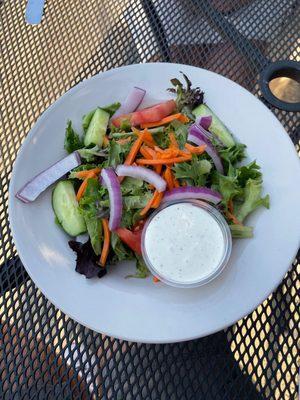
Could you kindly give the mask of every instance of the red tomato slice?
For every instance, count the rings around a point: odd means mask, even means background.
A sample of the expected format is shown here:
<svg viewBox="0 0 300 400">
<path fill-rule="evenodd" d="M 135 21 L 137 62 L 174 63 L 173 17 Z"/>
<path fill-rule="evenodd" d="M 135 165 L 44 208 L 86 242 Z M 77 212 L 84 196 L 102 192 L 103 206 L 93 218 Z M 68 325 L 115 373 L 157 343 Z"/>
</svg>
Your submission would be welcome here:
<svg viewBox="0 0 300 400">
<path fill-rule="evenodd" d="M 133 232 L 128 229 L 124 228 L 119 228 L 115 230 L 116 233 L 122 241 L 136 253 L 141 255 L 142 253 L 141 249 L 141 245 L 142 229 L 141 229 L 137 231 Z"/>
<path fill-rule="evenodd" d="M 145 123 L 155 122 L 160 120 L 166 117 L 172 113 L 176 109 L 176 104 L 174 100 L 170 100 L 163 103 L 161 103 L 151 107 L 136 111 L 132 113 L 124 115 L 120 115 L 120 116 L 113 119 L 112 121 L 115 126 L 119 127 L 123 119 L 124 120 L 129 120 L 132 126 L 136 126 Z"/>
</svg>

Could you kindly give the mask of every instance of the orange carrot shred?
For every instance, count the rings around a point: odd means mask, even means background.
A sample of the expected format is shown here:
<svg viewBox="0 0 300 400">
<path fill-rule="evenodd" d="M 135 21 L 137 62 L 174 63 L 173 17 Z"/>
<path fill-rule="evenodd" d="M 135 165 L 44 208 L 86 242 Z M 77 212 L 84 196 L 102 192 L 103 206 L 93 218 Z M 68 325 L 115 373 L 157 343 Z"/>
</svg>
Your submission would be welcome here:
<svg viewBox="0 0 300 400">
<path fill-rule="evenodd" d="M 77 177 L 75 178 L 83 179 L 85 178 L 92 172 L 96 175 L 100 173 L 101 171 L 101 169 L 99 168 L 95 168 L 88 170 L 84 170 L 76 172 L 75 176 Z"/>
<path fill-rule="evenodd" d="M 155 172 L 160 175 L 162 170 L 162 164 L 158 165 L 155 165 L 154 168 Z"/>
<path fill-rule="evenodd" d="M 173 179 L 175 189 L 176 188 L 180 187 L 180 185 L 177 179 L 174 177 Z"/>
<path fill-rule="evenodd" d="M 139 152 L 140 150 L 140 152 L 143 156 L 145 158 L 153 158 L 151 154 L 148 150 L 148 149 L 144 144 L 142 147 L 141 145 Z"/>
<path fill-rule="evenodd" d="M 156 190 L 155 197 L 155 198 L 152 203 L 151 207 L 154 208 L 158 208 L 161 202 L 164 195 L 164 193 L 162 192 L 157 192 Z"/>
<path fill-rule="evenodd" d="M 153 282 L 156 283 L 160 282 L 160 279 L 158 277 L 154 276 L 153 277 Z"/>
<path fill-rule="evenodd" d="M 86 177 L 82 183 L 81 184 L 76 195 L 77 201 L 79 202 L 81 198 L 84 194 L 88 184 L 88 180 L 93 177 L 95 177 L 95 173 L 94 172 L 90 172 Z"/>
<path fill-rule="evenodd" d="M 186 156 L 176 157 L 177 158 L 163 159 L 137 159 L 136 162 L 139 165 L 169 165 L 169 164 L 185 162 L 191 160 L 192 156 L 188 154 Z"/>
<path fill-rule="evenodd" d="M 103 146 L 106 147 L 108 146 L 109 142 L 109 140 L 107 136 L 105 135 L 103 139 Z"/>
<path fill-rule="evenodd" d="M 232 220 L 233 223 L 239 225 L 243 225 L 235 216 L 235 215 L 231 213 L 228 211 L 227 210 L 226 214 L 229 219 Z"/>
<path fill-rule="evenodd" d="M 141 216 L 145 216 L 152 206 L 153 201 L 154 201 L 156 194 L 156 192 L 154 192 L 153 196 L 151 198 L 147 203 L 145 207 L 141 210 L 140 214 Z"/>
<path fill-rule="evenodd" d="M 138 137 L 139 137 L 142 135 L 143 135 L 142 138 L 143 142 L 149 146 L 149 147 L 154 148 L 154 147 L 156 144 L 155 140 L 153 138 L 152 134 L 146 129 L 145 129 L 141 132 L 137 129 L 133 127 L 132 126 L 132 130 L 134 134 Z"/>
<path fill-rule="evenodd" d="M 180 122 L 185 123 L 189 122 L 189 118 L 184 115 L 185 114 L 178 113 L 166 117 L 158 121 L 149 123 L 141 124 L 141 128 L 149 128 L 164 125 L 171 122 L 175 120 L 179 120 Z"/>
<path fill-rule="evenodd" d="M 164 179 L 166 180 L 167 184 L 168 190 L 172 190 L 174 188 L 174 184 L 172 175 L 172 171 L 171 171 L 170 167 L 167 167 L 164 174 Z"/>
<path fill-rule="evenodd" d="M 176 148 L 177 149 L 179 148 L 178 143 L 175 136 L 173 132 L 170 132 L 169 135 L 170 142 L 172 147 Z"/>
<path fill-rule="evenodd" d="M 102 219 L 102 223 L 104 234 L 104 240 L 101 254 L 100 259 L 100 264 L 103 268 L 105 266 L 109 251 L 110 243 L 110 233 L 108 225 L 108 220 L 106 219 Z"/>
<path fill-rule="evenodd" d="M 126 165 L 131 165 L 134 161 L 136 157 L 143 142 L 143 133 L 141 133 L 137 138 L 133 145 L 132 146 L 129 153 L 128 154 L 124 163 Z"/>
<path fill-rule="evenodd" d="M 228 209 L 230 213 L 233 213 L 233 202 L 231 198 L 228 202 Z"/>
<path fill-rule="evenodd" d="M 186 142 L 185 147 L 190 153 L 195 154 L 201 154 L 205 151 L 206 147 L 206 145 L 197 146 L 193 146 L 187 143 Z"/>
<path fill-rule="evenodd" d="M 228 211 L 226 213 L 227 217 L 235 224 L 239 225 L 243 225 L 236 217 L 233 212 L 234 212 L 233 206 L 233 202 L 231 198 L 228 202 Z"/>
</svg>

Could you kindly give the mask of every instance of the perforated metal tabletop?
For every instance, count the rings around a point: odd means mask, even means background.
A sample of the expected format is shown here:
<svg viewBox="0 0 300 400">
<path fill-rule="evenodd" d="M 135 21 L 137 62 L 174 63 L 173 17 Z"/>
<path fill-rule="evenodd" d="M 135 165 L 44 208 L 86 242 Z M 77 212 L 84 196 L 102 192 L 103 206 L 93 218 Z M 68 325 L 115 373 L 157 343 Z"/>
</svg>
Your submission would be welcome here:
<svg viewBox="0 0 300 400">
<path fill-rule="evenodd" d="M 90 399 L 121 400 L 138 399 L 157 400 L 161 399 L 228 400 L 296 399 L 299 358 L 299 258 L 294 263 L 281 284 L 254 312 L 226 330 L 201 339 L 179 344 L 149 345 L 126 342 L 103 336 L 80 325 L 54 307 L 40 292 L 28 276 L 19 259 L 11 237 L 7 215 L 8 187 L 13 163 L 20 145 L 36 120 L 45 109 L 70 88 L 82 80 L 108 69 L 127 64 L 154 61 L 167 61 L 195 65 L 220 73 L 239 83 L 257 96 L 261 97 L 258 82 L 259 73 L 268 62 L 283 59 L 300 61 L 300 4 L 298 0 L 193 0 L 74 0 L 70 1 L 56 0 L 46 1 L 42 22 L 35 26 L 26 24 L 24 17 L 26 1 L 1 0 L 0 4 L 1 40 L 0 68 L 1 78 L 0 103 L 1 110 L 0 213 L 1 234 L 0 261 L 0 398 L 5 400 L 20 399 Z M 279 111 L 269 106 L 285 127 L 299 152 L 300 113 Z"/>
</svg>

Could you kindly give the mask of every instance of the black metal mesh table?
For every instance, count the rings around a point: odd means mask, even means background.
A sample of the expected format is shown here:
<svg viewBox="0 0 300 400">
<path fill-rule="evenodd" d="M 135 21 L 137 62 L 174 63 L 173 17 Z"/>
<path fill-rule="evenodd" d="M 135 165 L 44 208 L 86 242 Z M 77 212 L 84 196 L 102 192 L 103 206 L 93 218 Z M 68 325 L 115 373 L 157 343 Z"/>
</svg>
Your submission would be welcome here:
<svg viewBox="0 0 300 400">
<path fill-rule="evenodd" d="M 1 47 L 0 66 L 1 80 L 0 101 L 1 113 L 0 212 L 1 234 L 0 261 L 0 398 L 5 400 L 18 399 L 197 399 L 247 400 L 266 399 L 296 399 L 299 352 L 299 259 L 295 262 L 278 288 L 253 313 L 226 330 L 202 339 L 179 344 L 149 345 L 126 342 L 103 336 L 83 327 L 55 308 L 41 293 L 27 275 L 17 255 L 10 233 L 7 214 L 8 184 L 17 151 L 26 135 L 40 114 L 52 103 L 76 83 L 101 71 L 126 64 L 154 61 L 167 61 L 191 64 L 212 70 L 231 78 L 259 97 L 258 75 L 267 62 L 281 59 L 300 60 L 300 4 L 298 0 L 244 0 L 240 1 L 202 0 L 99 0 L 47 1 L 42 23 L 36 26 L 26 25 L 24 18 L 25 1 L 1 0 L 0 4 L 1 26 Z M 276 115 L 285 127 L 295 144 L 299 146 L 300 118 L 298 113 L 290 113 L 273 109 Z"/>
</svg>

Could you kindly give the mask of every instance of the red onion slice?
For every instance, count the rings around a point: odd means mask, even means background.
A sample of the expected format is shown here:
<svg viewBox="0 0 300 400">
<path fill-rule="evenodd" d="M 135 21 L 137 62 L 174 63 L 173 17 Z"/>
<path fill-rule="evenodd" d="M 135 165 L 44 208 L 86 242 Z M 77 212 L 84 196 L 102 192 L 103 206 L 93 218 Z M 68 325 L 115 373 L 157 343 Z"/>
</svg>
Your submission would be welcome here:
<svg viewBox="0 0 300 400">
<path fill-rule="evenodd" d="M 141 103 L 147 91 L 143 89 L 138 87 L 134 87 L 128 95 L 124 102 L 121 106 L 116 112 L 113 116 L 113 118 L 117 117 L 118 115 L 127 114 L 135 111 Z"/>
<path fill-rule="evenodd" d="M 37 175 L 23 186 L 17 193 L 15 196 L 24 203 L 28 203 L 33 201 L 46 189 L 51 185 L 70 171 L 81 164 L 81 160 L 78 152 L 74 152 L 63 159 L 57 162 L 48 168 Z"/>
<path fill-rule="evenodd" d="M 122 200 L 121 189 L 119 181 L 113 169 L 111 168 L 105 168 L 107 169 L 102 169 L 101 173 L 101 177 L 104 185 L 107 189 L 109 194 L 110 208 L 109 229 L 112 231 L 116 229 L 120 226 L 121 222 L 122 214 Z"/>
<path fill-rule="evenodd" d="M 221 194 L 211 189 L 204 187 L 185 186 L 183 187 L 175 188 L 171 190 L 166 192 L 162 200 L 163 203 L 170 201 L 182 200 L 187 199 L 198 199 L 210 202 L 214 204 L 218 204 L 222 199 Z"/>
<path fill-rule="evenodd" d="M 212 116 L 210 115 L 206 115 L 208 116 L 201 116 L 197 117 L 195 122 L 196 122 L 197 125 L 201 126 L 206 130 L 208 130 L 212 122 Z"/>
<path fill-rule="evenodd" d="M 116 169 L 116 174 L 119 176 L 126 176 L 134 178 L 141 179 L 151 184 L 156 188 L 158 192 L 162 192 L 165 191 L 166 187 L 166 181 L 159 175 L 155 172 L 149 169 L 144 167 L 136 166 L 119 165 Z"/>
<path fill-rule="evenodd" d="M 192 142 L 197 145 L 200 146 L 205 144 L 206 146 L 205 150 L 206 152 L 212 159 L 218 172 L 219 172 L 224 175 L 224 170 L 221 159 L 217 151 L 211 142 L 197 125 L 194 124 L 189 128 L 188 141 Z"/>
</svg>

